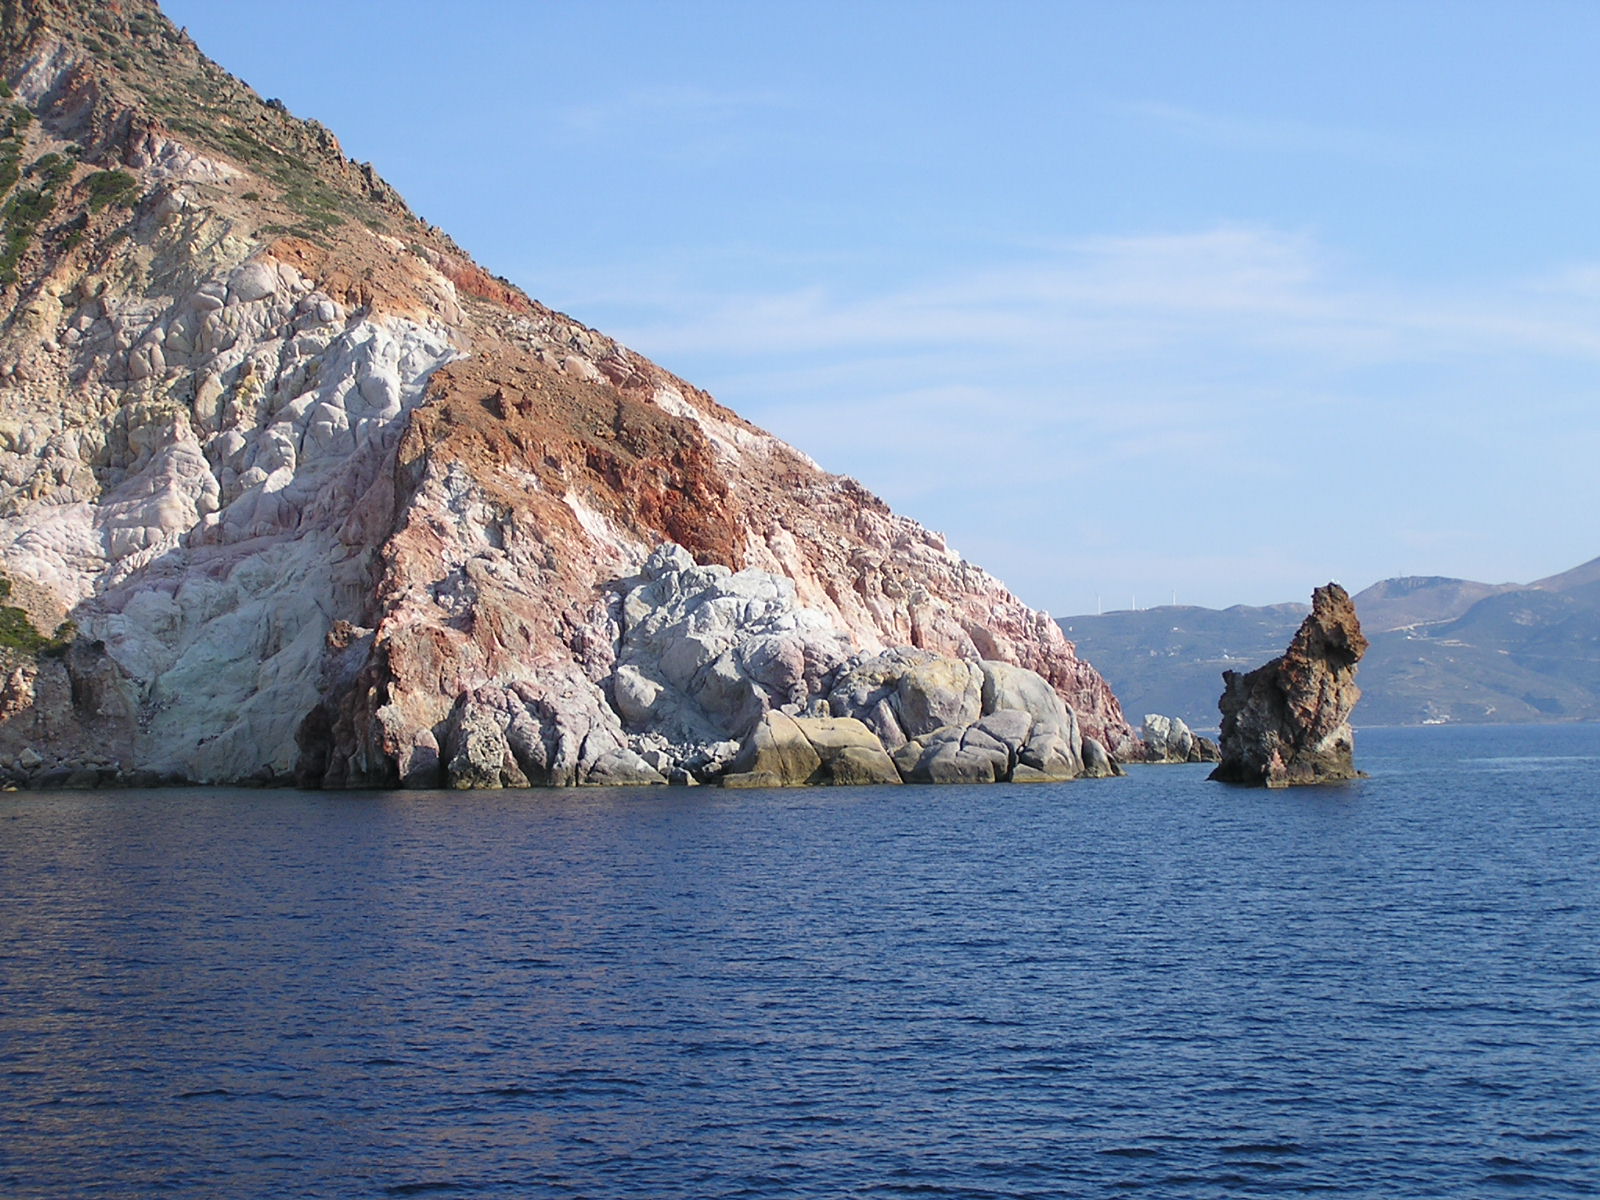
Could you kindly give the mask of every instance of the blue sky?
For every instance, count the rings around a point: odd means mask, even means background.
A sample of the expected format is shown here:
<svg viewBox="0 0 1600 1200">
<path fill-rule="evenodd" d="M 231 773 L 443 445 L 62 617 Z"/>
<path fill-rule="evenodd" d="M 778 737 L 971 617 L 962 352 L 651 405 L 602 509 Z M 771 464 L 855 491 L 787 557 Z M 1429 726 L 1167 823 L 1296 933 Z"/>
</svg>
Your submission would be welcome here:
<svg viewBox="0 0 1600 1200">
<path fill-rule="evenodd" d="M 1571 3 L 1156 2 L 622 2 L 169 0 L 162 7 L 226 68 L 334 132 L 491 270 L 651 357 L 933 528 L 1035 605 L 1062 615 L 1140 604 L 1301 602 L 1328 578 L 1355 589 L 1396 573 L 1527 581 L 1600 555 L 1600 71 L 1600 5 Z"/>
</svg>

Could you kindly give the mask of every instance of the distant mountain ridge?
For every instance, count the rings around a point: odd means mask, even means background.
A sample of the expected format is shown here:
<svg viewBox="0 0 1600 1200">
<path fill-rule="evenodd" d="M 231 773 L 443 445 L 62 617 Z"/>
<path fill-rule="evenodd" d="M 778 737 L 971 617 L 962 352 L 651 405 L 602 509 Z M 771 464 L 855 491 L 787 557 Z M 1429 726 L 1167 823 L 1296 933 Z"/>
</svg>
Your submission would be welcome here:
<svg viewBox="0 0 1600 1200">
<path fill-rule="evenodd" d="M 1462 614 L 1479 601 L 1500 593 L 1519 589 L 1517 584 L 1494 585 L 1440 576 L 1407 576 L 1382 580 L 1361 592 L 1356 598 L 1363 627 L 1370 635 L 1446 621 Z"/>
<path fill-rule="evenodd" d="M 1364 695 L 1355 715 L 1355 724 L 1504 723 L 1600 719 L 1600 557 L 1529 584 L 1493 584 L 1440 576 L 1409 576 L 1382 580 L 1353 597 L 1364 630 L 1372 643 L 1358 675 Z M 1283 650 L 1308 608 L 1293 603 L 1260 607 L 1236 606 L 1222 610 L 1174 606 L 1060 618 L 1060 623 L 1081 654 L 1107 678 L 1134 719 L 1149 711 L 1180 717 L 1197 729 L 1216 727 L 1222 670 L 1258 666 Z"/>
</svg>

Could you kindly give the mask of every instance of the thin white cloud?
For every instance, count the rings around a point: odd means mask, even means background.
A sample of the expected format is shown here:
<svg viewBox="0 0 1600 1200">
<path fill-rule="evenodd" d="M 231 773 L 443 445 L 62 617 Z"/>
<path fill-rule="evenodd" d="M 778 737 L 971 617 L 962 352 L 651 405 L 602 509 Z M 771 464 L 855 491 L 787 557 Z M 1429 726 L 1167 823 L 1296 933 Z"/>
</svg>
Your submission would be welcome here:
<svg viewBox="0 0 1600 1200">
<path fill-rule="evenodd" d="M 794 107 L 793 99 L 774 91 L 721 91 L 697 85 L 684 84 L 638 88 L 619 92 L 604 101 L 566 107 L 555 114 L 556 120 L 570 131 L 589 136 L 655 129 L 664 124 L 676 126 L 701 126 L 725 123 L 752 111 Z"/>
<path fill-rule="evenodd" d="M 786 354 L 881 354 L 911 348 L 937 353 L 954 346 L 984 347 L 1039 359 L 1083 362 L 1147 353 L 1198 340 L 1257 352 L 1317 353 L 1349 363 L 1529 351 L 1585 359 L 1600 358 L 1600 333 L 1585 291 L 1574 285 L 1563 291 L 1540 279 L 1489 281 L 1475 291 L 1419 287 L 1350 278 L 1310 237 L 1268 230 L 1226 227 L 1192 234 L 1086 239 L 1003 268 L 957 274 L 913 287 L 856 293 L 815 285 L 768 293 L 718 294 L 662 279 L 623 301 L 632 312 L 619 332 L 647 353 L 670 357 L 715 351 L 754 358 Z"/>
<path fill-rule="evenodd" d="M 1600 499 L 1592 458 L 1600 438 L 1591 419 L 1600 333 L 1591 265 L 1446 286 L 1371 277 L 1303 232 L 1231 227 L 1139 237 L 1090 238 L 1041 247 L 1007 264 L 874 287 L 870 270 L 767 293 L 731 293 L 631 264 L 602 287 L 611 303 L 580 308 L 643 353 L 709 387 L 722 401 L 936 529 L 1031 600 L 1061 612 L 1082 611 L 1086 563 L 1111 587 L 1180 588 L 1213 603 L 1299 598 L 1301 572 L 1364 584 L 1421 559 L 1412 546 L 1434 547 L 1438 571 L 1459 572 L 1476 545 L 1554 520 L 1542 497 L 1562 488 L 1559 520 L 1581 523 Z M 1301 508 L 1337 498 L 1326 528 L 1307 535 Z M 1143 548 L 1121 560 L 1095 541 L 1095 528 Z M 1575 560 L 1593 549 L 1575 532 Z"/>
<path fill-rule="evenodd" d="M 553 127 L 557 137 L 578 143 L 598 143 L 615 148 L 616 155 L 678 167 L 706 168 L 745 157 L 764 136 L 774 110 L 797 108 L 795 100 L 775 91 L 727 91 L 686 84 L 656 86 L 622 91 L 602 101 L 570 106 L 556 112 Z"/>
<path fill-rule="evenodd" d="M 1528 286 L 1532 290 L 1545 292 L 1555 296 L 1600 302 L 1600 263 L 1588 261 L 1568 264 L 1530 280 Z"/>
<path fill-rule="evenodd" d="M 1277 118 L 1247 117 L 1203 111 L 1162 102 L 1144 101 L 1118 106 L 1124 112 L 1178 134 L 1209 145 L 1228 149 L 1261 152 L 1328 155 L 1366 159 L 1414 158 L 1416 148 L 1391 135 L 1374 133 L 1368 130 Z"/>
</svg>

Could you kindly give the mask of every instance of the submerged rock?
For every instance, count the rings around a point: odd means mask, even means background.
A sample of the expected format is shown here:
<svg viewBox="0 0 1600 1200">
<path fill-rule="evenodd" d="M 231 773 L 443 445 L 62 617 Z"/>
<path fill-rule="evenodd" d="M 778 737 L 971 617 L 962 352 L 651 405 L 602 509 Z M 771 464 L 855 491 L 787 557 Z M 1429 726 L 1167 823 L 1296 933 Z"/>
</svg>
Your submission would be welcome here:
<svg viewBox="0 0 1600 1200">
<path fill-rule="evenodd" d="M 1355 682 L 1357 664 L 1368 646 L 1348 592 L 1332 582 L 1314 592 L 1312 608 L 1284 655 L 1247 674 L 1224 671 L 1225 690 L 1221 698 L 1221 763 L 1209 778 L 1220 781 L 1277 787 L 1344 780 L 1363 776 L 1353 764 L 1353 735 L 1348 718 L 1361 694 Z"/>
</svg>

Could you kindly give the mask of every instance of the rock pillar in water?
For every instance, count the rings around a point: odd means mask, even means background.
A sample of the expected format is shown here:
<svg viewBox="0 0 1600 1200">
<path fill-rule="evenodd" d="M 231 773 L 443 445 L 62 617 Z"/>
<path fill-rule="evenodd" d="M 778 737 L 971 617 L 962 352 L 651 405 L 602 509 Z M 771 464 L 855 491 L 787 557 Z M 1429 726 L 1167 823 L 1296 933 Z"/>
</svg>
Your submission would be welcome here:
<svg viewBox="0 0 1600 1200">
<path fill-rule="evenodd" d="M 1225 690 L 1221 697 L 1221 763 L 1211 775 L 1211 780 L 1276 787 L 1337 781 L 1361 777 L 1353 762 L 1353 735 L 1348 718 L 1361 693 L 1355 683 L 1356 667 L 1367 647 L 1351 598 L 1341 586 L 1331 583 L 1314 591 L 1312 608 L 1284 655 L 1247 674 L 1224 671 Z"/>
</svg>

